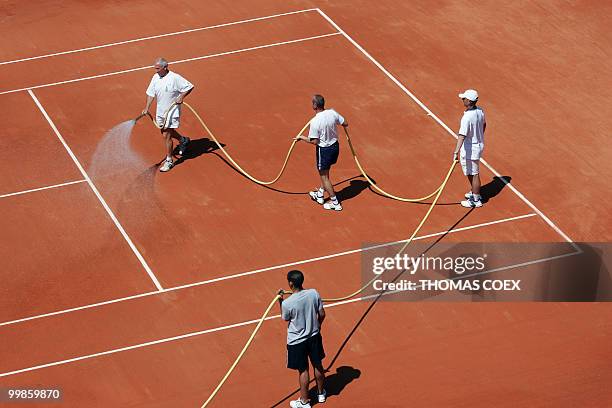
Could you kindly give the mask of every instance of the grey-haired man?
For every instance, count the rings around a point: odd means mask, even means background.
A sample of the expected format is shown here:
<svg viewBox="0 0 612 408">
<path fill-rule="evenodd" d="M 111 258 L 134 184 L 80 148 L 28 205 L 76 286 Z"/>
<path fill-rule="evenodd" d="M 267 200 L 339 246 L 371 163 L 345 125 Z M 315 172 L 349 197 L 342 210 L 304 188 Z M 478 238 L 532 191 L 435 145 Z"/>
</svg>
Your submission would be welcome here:
<svg viewBox="0 0 612 408">
<path fill-rule="evenodd" d="M 178 74 L 169 70 L 167 61 L 163 58 L 158 58 L 155 62 L 154 67 L 156 72 L 153 76 L 149 85 L 146 91 L 147 96 L 146 105 L 142 112 L 143 115 L 147 114 L 151 105 L 153 100 L 157 98 L 156 117 L 156 122 L 161 128 L 161 132 L 164 139 L 166 154 L 166 158 L 160 168 L 160 172 L 167 172 L 173 167 L 174 163 L 172 158 L 173 146 L 173 139 L 179 140 L 178 153 L 183 155 L 190 140 L 186 137 L 181 136 L 176 130 L 179 126 L 180 120 L 181 105 L 185 97 L 190 94 L 195 86 Z M 173 102 L 177 104 L 172 106 Z"/>
</svg>

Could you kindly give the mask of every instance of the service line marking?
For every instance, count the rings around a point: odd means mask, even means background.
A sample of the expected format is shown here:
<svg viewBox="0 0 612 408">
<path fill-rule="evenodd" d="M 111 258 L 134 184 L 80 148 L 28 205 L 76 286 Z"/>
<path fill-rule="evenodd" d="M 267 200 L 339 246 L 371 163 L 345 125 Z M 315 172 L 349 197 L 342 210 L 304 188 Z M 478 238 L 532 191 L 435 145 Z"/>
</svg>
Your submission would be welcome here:
<svg viewBox="0 0 612 408">
<path fill-rule="evenodd" d="M 178 64 L 229 55 L 284 45 L 297 43 L 334 36 L 341 34 L 337 32 L 303 38 L 273 43 L 257 46 L 224 52 L 212 54 L 175 61 L 170 61 L 171 64 Z M 26 87 L 0 92 L 1 95 L 42 88 L 50 87 L 65 84 L 85 81 L 100 78 L 128 73 L 143 70 L 147 70 L 152 68 L 152 65 L 134 68 L 133 68 L 101 74 L 56 82 Z"/>
<path fill-rule="evenodd" d="M 80 183 L 87 181 L 84 179 L 80 180 L 79 180 L 52 185 L 38 188 L 26 190 L 0 195 L 0 198 L 4 198 L 9 197 L 25 194 L 35 192 L 51 189 Z"/>
<path fill-rule="evenodd" d="M 121 45 L 125 44 L 178 35 L 185 34 L 207 30 L 241 24 L 265 20 L 285 16 L 315 11 L 317 10 L 312 8 L 310 9 L 306 9 L 260 17 L 220 24 L 208 26 L 185 30 L 150 36 L 127 40 L 104 44 L 65 51 L 52 53 L 31 57 L 24 58 L 1 62 L 0 65 L 5 65 L 51 57 L 81 52 Z"/>
</svg>

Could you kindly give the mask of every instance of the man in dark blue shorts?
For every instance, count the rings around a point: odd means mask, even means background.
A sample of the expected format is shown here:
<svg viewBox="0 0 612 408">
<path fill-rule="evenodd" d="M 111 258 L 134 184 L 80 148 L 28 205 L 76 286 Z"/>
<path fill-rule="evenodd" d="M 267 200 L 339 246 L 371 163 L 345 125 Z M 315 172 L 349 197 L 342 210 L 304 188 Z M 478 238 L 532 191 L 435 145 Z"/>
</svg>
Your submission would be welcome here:
<svg viewBox="0 0 612 408">
<path fill-rule="evenodd" d="M 339 145 L 337 131 L 337 124 L 346 127 L 349 125 L 344 118 L 333 109 L 325 109 L 325 100 L 323 96 L 319 95 L 314 95 L 312 101 L 312 107 L 316 114 L 310 123 L 310 129 L 308 138 L 300 135 L 296 139 L 304 141 L 316 145 L 316 159 L 317 167 L 321 180 L 321 187 L 317 190 L 309 192 L 311 199 L 319 204 L 322 204 L 325 209 L 332 210 L 341 211 L 342 207 L 337 198 L 330 179 L 329 174 L 332 165 L 336 163 L 339 155 Z M 324 196 L 326 190 L 331 200 L 325 203 Z"/>
<path fill-rule="evenodd" d="M 309 358 L 313 367 L 318 393 L 318 402 L 323 403 L 326 399 L 326 392 L 324 388 L 325 375 L 321 360 L 325 357 L 320 331 L 321 325 L 325 317 L 325 313 L 320 295 L 315 289 L 303 289 L 304 276 L 301 271 L 293 270 L 287 274 L 287 280 L 292 293 L 287 299 L 283 300 L 284 291 L 279 289 L 281 314 L 282 318 L 288 322 L 287 337 L 287 367 L 299 371 L 300 398 L 289 403 L 291 408 L 311 408 L 308 393 L 308 387 L 310 380 L 308 362 Z"/>
</svg>

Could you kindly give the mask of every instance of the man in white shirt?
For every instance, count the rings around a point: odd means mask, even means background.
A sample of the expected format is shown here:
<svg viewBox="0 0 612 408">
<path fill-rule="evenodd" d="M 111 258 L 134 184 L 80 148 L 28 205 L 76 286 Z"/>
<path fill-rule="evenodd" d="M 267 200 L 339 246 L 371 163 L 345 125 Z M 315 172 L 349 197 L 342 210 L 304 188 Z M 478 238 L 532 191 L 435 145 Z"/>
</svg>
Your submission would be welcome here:
<svg viewBox="0 0 612 408">
<path fill-rule="evenodd" d="M 161 132 L 164 139 L 166 151 L 166 158 L 160 168 L 160 171 L 165 172 L 169 171 L 174 165 L 172 157 L 173 147 L 173 139 L 179 140 L 178 153 L 183 155 L 190 140 L 186 137 L 181 136 L 176 130 L 179 126 L 181 107 L 184 98 L 193 90 L 194 86 L 179 74 L 169 71 L 168 66 L 168 62 L 163 58 L 158 58 L 154 65 L 156 72 L 153 76 L 149 85 L 146 91 L 147 98 L 145 107 L 142 112 L 142 115 L 148 114 L 149 109 L 152 103 L 153 99 L 157 98 L 156 117 L 156 122 L 161 128 Z"/>
<path fill-rule="evenodd" d="M 337 130 L 337 124 L 347 128 L 348 124 L 344 118 L 333 109 L 325 109 L 325 100 L 323 96 L 319 95 L 314 95 L 312 101 L 312 107 L 316 114 L 310 123 L 310 129 L 308 137 L 299 135 L 296 139 L 305 141 L 305 142 L 316 145 L 316 162 L 321 181 L 321 187 L 317 190 L 309 192 L 311 199 L 319 204 L 322 204 L 325 209 L 332 210 L 341 211 L 342 207 L 337 198 L 329 177 L 331 166 L 336 163 L 339 155 L 339 146 Z M 325 203 L 324 196 L 325 191 L 328 193 L 330 200 Z"/>
<path fill-rule="evenodd" d="M 462 206 L 468 208 L 477 208 L 482 206 L 480 191 L 481 183 L 479 172 L 480 159 L 484 148 L 484 134 L 486 127 L 485 115 L 482 109 L 476 106 L 478 99 L 478 94 L 476 90 L 469 89 L 464 92 L 457 95 L 462 99 L 465 110 L 461 122 L 456 146 L 453 155 L 453 160 L 458 160 L 461 164 L 463 172 L 467 176 L 471 189 L 465 196 L 466 200 L 461 202 Z"/>
</svg>

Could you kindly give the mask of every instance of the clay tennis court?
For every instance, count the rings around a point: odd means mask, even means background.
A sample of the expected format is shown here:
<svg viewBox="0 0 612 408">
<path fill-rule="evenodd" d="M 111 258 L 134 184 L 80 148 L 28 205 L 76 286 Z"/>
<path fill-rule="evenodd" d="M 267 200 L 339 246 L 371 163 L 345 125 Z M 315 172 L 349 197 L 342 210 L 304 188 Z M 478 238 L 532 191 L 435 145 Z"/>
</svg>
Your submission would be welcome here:
<svg viewBox="0 0 612 408">
<path fill-rule="evenodd" d="M 0 388 L 61 387 L 66 407 L 200 407 L 228 369 L 291 268 L 305 272 L 307 287 L 317 288 L 324 297 L 339 297 L 362 285 L 361 262 L 369 243 L 391 243 L 407 239 L 427 211 L 427 203 L 402 203 L 376 194 L 360 174 L 343 139 L 339 161 L 331 173 L 345 210 L 326 213 L 311 202 L 307 193 L 318 183 L 312 147 L 299 143 L 280 182 L 268 188 L 253 183 L 232 167 L 192 114 L 184 111 L 180 131 L 193 140 L 192 152 L 169 172 L 161 175 L 154 165 L 164 158 L 158 129 L 144 119 L 135 123 L 128 148 L 149 165 L 97 178 L 89 173 L 94 152 L 106 131 L 140 114 L 156 56 L 168 58 L 171 69 L 193 82 L 196 90 L 187 98 L 228 152 L 253 175 L 268 180 L 276 175 L 293 137 L 312 116 L 309 97 L 318 92 L 349 121 L 352 140 L 369 175 L 388 191 L 417 198 L 437 188 L 449 166 L 462 107 L 456 93 L 468 87 L 477 88 L 487 115 L 487 147 L 481 175 L 490 199 L 482 208 L 470 210 L 457 205 L 466 190 L 466 180 L 458 167 L 415 241 L 543 243 L 609 242 L 610 236 L 611 107 L 609 3 L 556 1 L 473 4 L 459 1 L 184 1 L 172 3 L 130 2 L 6 2 L 0 6 L 4 30 L 0 58 L 0 99 L 4 118 L 0 186 L 2 283 L 0 291 Z M 327 354 L 329 407 L 610 407 L 612 321 L 609 304 L 593 302 L 375 302 L 358 298 L 329 304 L 323 335 Z M 285 368 L 285 327 L 276 309 L 210 407 L 287 406 L 297 391 L 297 376 Z M 532 259 L 524 257 L 503 265 L 503 269 L 533 280 Z M 610 276 L 601 275 L 600 292 L 610 291 Z"/>
</svg>

